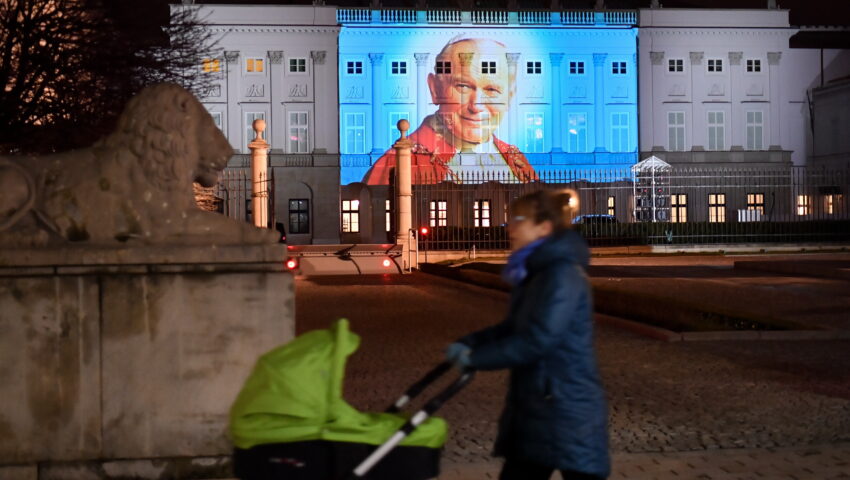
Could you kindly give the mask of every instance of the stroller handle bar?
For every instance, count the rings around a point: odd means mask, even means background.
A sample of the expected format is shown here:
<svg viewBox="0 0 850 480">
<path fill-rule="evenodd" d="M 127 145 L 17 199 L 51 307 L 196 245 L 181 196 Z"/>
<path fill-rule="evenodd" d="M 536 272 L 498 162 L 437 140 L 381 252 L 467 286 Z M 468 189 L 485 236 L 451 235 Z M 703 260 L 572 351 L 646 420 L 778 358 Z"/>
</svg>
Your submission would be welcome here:
<svg viewBox="0 0 850 480">
<path fill-rule="evenodd" d="M 445 403 L 471 382 L 474 376 L 474 370 L 463 370 L 459 378 L 431 399 L 418 411 L 397 431 L 354 469 L 349 476 L 349 480 L 359 479 L 363 477 L 382 459 L 405 438 L 434 413 Z M 401 407 L 418 395 L 429 385 L 453 368 L 453 364 L 449 362 L 443 362 L 426 374 L 423 378 L 408 389 L 402 397 L 386 411 L 390 413 L 398 412 Z"/>
</svg>

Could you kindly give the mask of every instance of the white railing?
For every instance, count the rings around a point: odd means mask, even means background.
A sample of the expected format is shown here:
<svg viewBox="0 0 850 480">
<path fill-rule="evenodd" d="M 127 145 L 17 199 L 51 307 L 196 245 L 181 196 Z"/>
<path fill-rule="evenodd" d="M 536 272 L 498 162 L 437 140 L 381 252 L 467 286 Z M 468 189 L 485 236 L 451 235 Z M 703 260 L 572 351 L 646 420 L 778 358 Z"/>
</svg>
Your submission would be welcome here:
<svg viewBox="0 0 850 480">
<path fill-rule="evenodd" d="M 476 24 L 508 24 L 508 13 L 504 11 L 472 11 L 472 21 Z"/>
<path fill-rule="evenodd" d="M 454 24 L 461 23 L 461 12 L 456 10 L 430 10 L 426 12 L 426 21 L 430 24 Z"/>
<path fill-rule="evenodd" d="M 551 14 L 547 11 L 520 11 L 519 14 L 519 24 L 549 24 L 551 21 Z"/>
<path fill-rule="evenodd" d="M 405 24 L 416 23 L 416 10 L 381 10 L 381 22 L 387 24 Z"/>
<path fill-rule="evenodd" d="M 589 24 L 594 24 L 594 11 L 566 11 L 562 13 L 562 24 L 576 24 L 580 25 Z"/>
<path fill-rule="evenodd" d="M 605 24 L 614 25 L 635 25 L 637 22 L 637 16 L 635 11 L 609 11 L 604 13 L 604 20 Z"/>
<path fill-rule="evenodd" d="M 337 23 L 371 23 L 371 9 L 337 9 Z"/>
</svg>

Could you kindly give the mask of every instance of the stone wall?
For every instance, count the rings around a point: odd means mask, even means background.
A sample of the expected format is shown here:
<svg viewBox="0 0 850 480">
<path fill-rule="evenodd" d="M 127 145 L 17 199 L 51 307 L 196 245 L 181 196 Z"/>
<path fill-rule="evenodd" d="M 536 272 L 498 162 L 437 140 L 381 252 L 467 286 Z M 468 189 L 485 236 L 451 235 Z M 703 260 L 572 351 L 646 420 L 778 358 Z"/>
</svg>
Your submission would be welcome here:
<svg viewBox="0 0 850 480">
<path fill-rule="evenodd" d="M 294 337 L 294 299 L 292 275 L 284 268 L 285 246 L 183 248 L 163 247 L 0 251 L 0 419 L 0 479 L 211 478 L 225 476 L 231 446 L 226 434 L 229 408 L 259 355 Z"/>
</svg>

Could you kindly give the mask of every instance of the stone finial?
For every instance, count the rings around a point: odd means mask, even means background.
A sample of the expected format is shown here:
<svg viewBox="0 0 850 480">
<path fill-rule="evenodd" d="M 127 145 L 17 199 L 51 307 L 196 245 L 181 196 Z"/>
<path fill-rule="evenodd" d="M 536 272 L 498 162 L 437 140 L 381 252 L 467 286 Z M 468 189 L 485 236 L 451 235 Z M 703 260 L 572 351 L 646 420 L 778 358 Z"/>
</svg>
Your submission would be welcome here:
<svg viewBox="0 0 850 480">
<path fill-rule="evenodd" d="M 409 130 L 410 124 L 408 120 L 406 119 L 402 119 L 397 122 L 397 127 L 400 132 L 401 132 L 401 138 L 406 138 L 407 136 L 406 132 Z"/>
<path fill-rule="evenodd" d="M 689 57 L 692 64 L 697 65 L 701 64 L 704 57 L 704 52 L 689 52 Z"/>
<path fill-rule="evenodd" d="M 252 124 L 252 127 L 255 132 L 255 137 L 253 141 L 256 142 L 260 142 L 264 141 L 263 138 L 263 134 L 266 128 L 266 121 L 263 119 L 255 119 Z"/>
</svg>

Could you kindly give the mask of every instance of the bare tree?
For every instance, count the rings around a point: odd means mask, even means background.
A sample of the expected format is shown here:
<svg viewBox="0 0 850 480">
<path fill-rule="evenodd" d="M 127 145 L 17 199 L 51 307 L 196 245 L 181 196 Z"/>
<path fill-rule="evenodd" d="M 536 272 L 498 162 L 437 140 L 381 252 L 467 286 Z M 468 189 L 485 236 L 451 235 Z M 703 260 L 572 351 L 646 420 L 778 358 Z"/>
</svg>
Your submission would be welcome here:
<svg viewBox="0 0 850 480">
<path fill-rule="evenodd" d="M 140 0 L 113 2 L 106 0 L 2 0 L 0 4 L 0 78 L 8 79 L 0 95 L 0 153 L 21 153 L 58 151 L 87 145 L 111 130 L 126 101 L 147 84 L 165 81 L 175 82 L 195 91 L 204 89 L 209 81 L 199 68 L 202 59 L 216 57 L 214 41 L 193 7 L 179 8 L 159 20 L 166 28 L 160 28 L 148 10 L 156 7 L 157 3 Z"/>
</svg>

